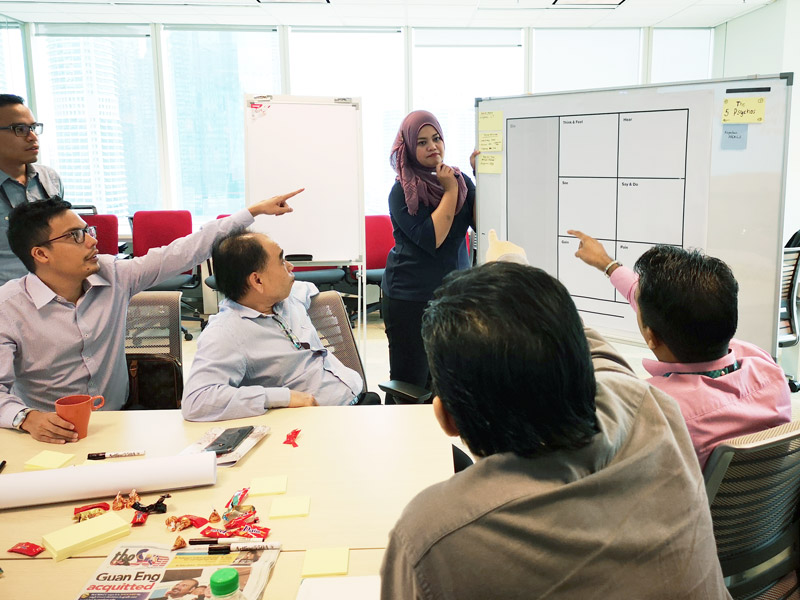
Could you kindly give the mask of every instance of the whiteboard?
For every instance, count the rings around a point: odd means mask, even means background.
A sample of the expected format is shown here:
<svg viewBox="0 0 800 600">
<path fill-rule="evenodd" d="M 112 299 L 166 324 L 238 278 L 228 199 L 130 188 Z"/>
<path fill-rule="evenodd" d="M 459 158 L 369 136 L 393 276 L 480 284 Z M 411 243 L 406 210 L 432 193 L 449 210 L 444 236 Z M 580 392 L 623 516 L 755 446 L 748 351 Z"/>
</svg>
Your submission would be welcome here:
<svg viewBox="0 0 800 600">
<path fill-rule="evenodd" d="M 259 217 L 252 229 L 268 234 L 281 246 L 286 254 L 311 254 L 313 263 L 349 264 L 363 262 L 364 246 L 363 160 L 360 98 L 331 98 L 255 95 L 247 94 L 245 98 L 245 155 L 246 201 L 248 206 L 262 199 L 301 188 L 306 190 L 289 202 L 295 211 L 277 218 Z"/>
<path fill-rule="evenodd" d="M 585 322 L 613 337 L 634 341 L 641 340 L 633 311 L 600 272 L 574 257 L 578 242 L 565 231 L 576 228 L 599 239 L 613 258 L 630 267 L 643 252 L 657 243 L 699 249 L 729 263 L 739 283 L 739 324 L 736 336 L 776 354 L 788 127 L 792 74 L 782 75 L 476 100 L 477 139 L 491 140 L 499 166 L 487 173 L 479 167 L 477 176 L 479 257 L 484 256 L 489 230 L 524 247 L 530 262 L 564 282 Z M 749 108 L 756 101 L 765 113 L 760 122 L 723 125 L 723 111 L 744 98 Z"/>
</svg>

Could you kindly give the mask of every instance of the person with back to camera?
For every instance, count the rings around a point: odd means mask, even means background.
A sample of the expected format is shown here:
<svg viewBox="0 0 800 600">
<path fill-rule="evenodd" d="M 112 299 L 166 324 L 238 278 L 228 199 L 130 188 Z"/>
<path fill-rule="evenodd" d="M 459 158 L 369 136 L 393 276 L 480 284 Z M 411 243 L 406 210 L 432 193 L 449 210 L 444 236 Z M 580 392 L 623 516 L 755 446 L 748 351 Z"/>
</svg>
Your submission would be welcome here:
<svg viewBox="0 0 800 600">
<path fill-rule="evenodd" d="M 612 259 L 599 241 L 577 230 L 567 230 L 580 240 L 576 257 L 606 274 L 617 291 L 626 298 L 637 315 L 638 326 L 645 341 L 658 360 L 644 359 L 643 366 L 651 376 L 648 381 L 677 400 L 691 437 L 702 470 L 715 446 L 725 440 L 775 427 L 791 420 L 791 398 L 784 373 L 767 352 L 750 343 L 733 338 L 738 324 L 738 284 L 730 268 L 720 259 L 678 247 L 659 245 L 645 251 L 631 269 Z"/>
<path fill-rule="evenodd" d="M 475 225 L 475 186 L 458 168 L 444 164 L 445 145 L 441 126 L 435 116 L 426 111 L 418 110 L 407 115 L 401 124 L 390 154 L 390 161 L 398 176 L 389 196 L 389 207 L 395 244 L 388 256 L 382 283 L 382 310 L 389 346 L 390 378 L 427 387 L 429 373 L 420 331 L 423 312 L 434 291 L 449 272 L 469 268 L 469 261 L 465 238 L 468 228 Z M 473 169 L 477 152 L 473 152 L 470 162 Z M 387 393 L 387 405 L 395 402 Z"/>
</svg>

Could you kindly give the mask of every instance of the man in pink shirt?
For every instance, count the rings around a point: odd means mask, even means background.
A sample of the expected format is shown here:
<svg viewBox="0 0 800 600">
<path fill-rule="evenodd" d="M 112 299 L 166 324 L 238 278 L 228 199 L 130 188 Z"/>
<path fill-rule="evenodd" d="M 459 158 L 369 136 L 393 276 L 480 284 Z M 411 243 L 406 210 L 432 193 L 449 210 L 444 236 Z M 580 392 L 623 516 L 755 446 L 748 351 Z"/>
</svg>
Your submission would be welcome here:
<svg viewBox="0 0 800 600">
<path fill-rule="evenodd" d="M 643 366 L 652 376 L 648 381 L 677 400 L 686 423 L 702 469 L 715 446 L 724 440 L 774 427 L 791 420 L 790 394 L 784 373 L 767 352 L 749 343 L 733 338 L 738 322 L 738 285 L 729 267 L 721 260 L 672 246 L 657 246 L 644 253 L 631 270 L 612 259 L 598 241 L 579 231 L 569 230 L 580 242 L 576 257 L 604 272 L 618 291 L 625 296 L 636 313 L 639 328 L 645 341 L 658 360 L 643 359 Z"/>
</svg>

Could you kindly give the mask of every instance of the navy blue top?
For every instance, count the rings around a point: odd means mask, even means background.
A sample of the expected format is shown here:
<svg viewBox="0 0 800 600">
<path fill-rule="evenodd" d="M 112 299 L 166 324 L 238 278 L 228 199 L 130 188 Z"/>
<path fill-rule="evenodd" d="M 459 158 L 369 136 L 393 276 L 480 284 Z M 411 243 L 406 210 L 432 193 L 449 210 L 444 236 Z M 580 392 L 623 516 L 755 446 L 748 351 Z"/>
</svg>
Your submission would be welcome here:
<svg viewBox="0 0 800 600">
<path fill-rule="evenodd" d="M 431 214 L 434 209 L 420 202 L 416 216 L 409 215 L 401 183 L 397 181 L 390 192 L 389 207 L 395 245 L 389 253 L 381 286 L 383 291 L 388 297 L 399 300 L 426 302 L 432 298 L 434 290 L 440 285 L 445 275 L 455 270 L 462 270 L 470 267 L 465 238 L 468 227 L 473 224 L 473 213 L 475 202 L 475 188 L 470 178 L 462 173 L 467 187 L 466 200 L 460 211 L 456 214 L 447 237 L 440 247 L 436 247 L 435 232 Z"/>
</svg>

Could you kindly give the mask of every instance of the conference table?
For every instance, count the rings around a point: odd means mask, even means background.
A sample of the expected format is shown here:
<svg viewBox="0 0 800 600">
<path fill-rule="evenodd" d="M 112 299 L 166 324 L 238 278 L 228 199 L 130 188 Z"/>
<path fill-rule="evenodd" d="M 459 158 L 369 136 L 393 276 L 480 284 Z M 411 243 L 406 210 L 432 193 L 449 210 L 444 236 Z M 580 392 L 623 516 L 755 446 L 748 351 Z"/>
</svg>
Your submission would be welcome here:
<svg viewBox="0 0 800 600">
<path fill-rule="evenodd" d="M 69 465 L 84 465 L 87 453 L 143 449 L 147 458 L 173 456 L 200 439 L 209 428 L 260 425 L 270 426 L 270 433 L 233 467 L 218 467 L 216 485 L 168 491 L 166 515 L 152 514 L 144 526 L 132 528 L 129 536 L 93 547 L 66 560 L 54 562 L 46 550 L 35 559 L 4 551 L 21 541 L 41 544 L 42 535 L 72 524 L 73 507 L 100 501 L 112 502 L 113 497 L 89 498 L 60 503 L 0 510 L 0 567 L 6 572 L 0 580 L 0 597 L 74 598 L 106 557 L 121 541 L 172 544 L 178 534 L 166 527 L 165 517 L 189 514 L 207 518 L 214 508 L 220 513 L 235 491 L 248 486 L 254 477 L 287 475 L 287 495 L 309 495 L 311 509 L 306 517 L 268 519 L 271 496 L 250 496 L 244 502 L 255 506 L 262 525 L 271 528 L 269 540 L 282 542 L 282 549 L 263 598 L 296 598 L 305 550 L 319 548 L 350 547 L 350 575 L 377 575 L 390 530 L 408 502 L 421 490 L 452 475 L 453 469 L 451 443 L 438 427 L 430 405 L 410 406 L 315 407 L 273 410 L 262 416 L 216 423 L 185 423 L 179 410 L 104 412 L 93 413 L 86 438 L 75 443 L 58 446 L 37 442 L 23 432 L 0 429 L 0 458 L 8 462 L 1 476 L 24 471 L 24 463 L 43 449 L 75 454 Z M 288 433 L 298 428 L 297 447 L 284 443 Z M 141 493 L 143 505 L 156 501 L 160 492 Z M 200 536 L 198 529 L 190 528 L 179 533 L 186 539 Z M 129 520 L 135 511 L 127 509 L 116 513 Z M 124 461 L 141 459 L 131 457 L 103 461 Z"/>
</svg>

